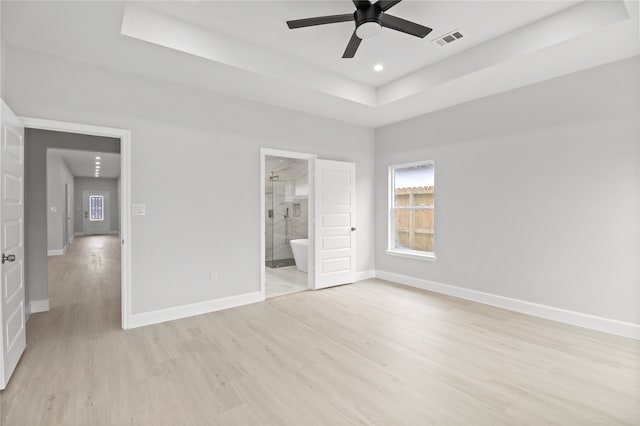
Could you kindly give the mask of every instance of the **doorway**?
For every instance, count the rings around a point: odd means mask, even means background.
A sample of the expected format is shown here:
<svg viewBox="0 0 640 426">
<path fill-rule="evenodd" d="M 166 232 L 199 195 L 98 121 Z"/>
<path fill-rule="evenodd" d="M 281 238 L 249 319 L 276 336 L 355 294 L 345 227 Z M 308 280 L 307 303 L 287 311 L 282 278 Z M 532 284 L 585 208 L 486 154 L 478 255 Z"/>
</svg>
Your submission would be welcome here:
<svg viewBox="0 0 640 426">
<path fill-rule="evenodd" d="M 33 290 L 47 298 L 47 310 L 55 310 L 58 315 L 64 316 L 71 299 L 78 305 L 101 305 L 100 313 L 95 313 L 95 320 L 103 323 L 103 330 L 118 328 L 120 324 L 120 282 L 117 276 L 120 272 L 119 215 L 119 186 L 121 167 L 120 143 L 117 139 L 57 132 L 29 130 L 26 135 L 28 149 L 26 157 L 27 176 L 36 181 L 27 186 L 26 199 L 36 202 L 40 194 L 34 193 L 34 186 L 39 178 L 33 167 L 42 153 L 42 148 L 46 147 L 46 165 L 47 239 L 48 255 L 46 265 L 46 287 L 41 289 L 32 285 Z M 27 208 L 26 215 L 27 223 L 33 223 L 41 213 Z M 39 270 L 40 263 L 36 259 L 27 263 L 28 271 L 35 272 Z M 32 242 L 37 242 L 37 235 L 27 231 L 27 238 Z M 62 140 L 66 148 L 60 148 Z M 102 150 L 94 151 L 89 148 Z"/>
<path fill-rule="evenodd" d="M 110 258 L 117 259 L 119 268 L 112 268 L 112 273 L 117 274 L 119 302 L 120 306 L 114 318 L 124 330 L 129 328 L 132 315 L 131 306 L 131 252 L 130 248 L 131 234 L 131 186 L 130 182 L 131 170 L 131 132 L 127 130 L 25 117 L 19 117 L 27 130 L 44 131 L 67 134 L 67 140 L 71 140 L 78 136 L 113 138 L 119 141 L 120 159 L 116 166 L 119 177 L 117 181 L 117 190 L 110 190 L 110 223 L 111 227 L 117 222 L 119 232 L 110 230 L 109 234 L 121 234 L 104 236 L 103 240 L 109 247 Z M 81 192 L 79 196 L 75 191 L 81 187 L 77 184 L 73 189 L 70 185 L 68 191 L 69 202 L 67 210 L 70 220 L 68 224 L 69 240 L 77 241 L 80 236 L 84 235 L 83 224 L 84 209 Z M 84 179 L 95 179 L 106 177 L 103 173 L 106 169 L 103 162 L 97 177 L 98 167 L 91 168 L 89 177 Z M 32 313 L 49 310 L 48 300 L 41 304 L 35 304 L 31 299 Z M 44 283 L 47 282 L 47 267 L 46 260 L 35 256 L 32 260 L 40 264 L 44 260 Z M 94 164 L 102 159 L 96 158 L 104 155 L 94 155 Z M 39 298 L 34 295 L 28 295 L 32 298 Z M 45 169 L 44 163 L 40 168 Z M 35 305 L 39 309 L 32 309 Z M 117 198 L 119 203 L 114 203 Z"/>
<path fill-rule="evenodd" d="M 261 273 L 261 291 L 264 298 L 273 297 L 309 289 L 314 290 L 356 282 L 356 229 L 355 223 L 356 191 L 356 164 L 351 162 L 318 159 L 315 154 L 311 154 L 262 148 L 260 173 Z M 296 203 L 296 179 L 280 172 L 278 164 L 295 164 L 295 160 L 303 160 L 300 164 L 306 164 L 307 180 L 299 182 L 298 195 L 307 200 L 307 238 L 291 239 L 291 224 L 286 223 L 285 218 L 290 218 Z M 268 290 L 268 278 L 283 272 L 282 267 L 289 268 L 297 275 L 300 271 L 306 274 L 306 287 L 299 285 L 294 288 L 284 288 L 282 292 Z M 295 249 L 306 264 L 306 273 L 297 268 Z M 272 198 L 279 192 L 284 194 L 280 200 Z M 286 265 L 290 262 L 289 249 L 294 263 L 293 267 Z M 291 285 L 291 280 L 285 276 L 285 282 Z M 278 215 L 283 216 L 277 226 Z M 295 246 L 299 242 L 307 247 Z M 270 238 L 274 239 L 273 243 L 268 242 Z M 304 174 L 298 171 L 297 176 Z"/>
<path fill-rule="evenodd" d="M 261 188 L 262 260 L 261 265 L 262 291 L 266 298 L 275 297 L 307 290 L 313 287 L 313 272 L 312 252 L 313 230 L 311 216 L 313 201 L 311 191 L 310 193 L 314 155 L 285 151 L 262 149 L 261 157 Z"/>
<path fill-rule="evenodd" d="M 273 297 L 306 290 L 308 286 L 309 196 L 308 160 L 286 157 L 266 156 L 265 162 L 267 176 L 265 176 L 265 261 L 266 273 L 265 277 L 266 297 Z"/>
</svg>

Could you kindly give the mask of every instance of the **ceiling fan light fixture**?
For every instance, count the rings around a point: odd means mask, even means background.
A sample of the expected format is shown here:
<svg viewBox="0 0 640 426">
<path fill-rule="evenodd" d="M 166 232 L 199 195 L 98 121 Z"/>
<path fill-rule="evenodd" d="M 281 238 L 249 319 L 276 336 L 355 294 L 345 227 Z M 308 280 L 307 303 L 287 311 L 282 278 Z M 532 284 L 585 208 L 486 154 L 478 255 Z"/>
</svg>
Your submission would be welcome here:
<svg viewBox="0 0 640 426">
<path fill-rule="evenodd" d="M 356 24 L 355 30 L 352 34 L 341 58 L 354 58 L 359 46 L 363 40 L 373 37 L 380 33 L 383 27 L 417 37 L 423 38 L 432 31 L 432 29 L 416 23 L 387 13 L 387 11 L 403 0 L 379 0 L 374 3 L 370 0 L 351 0 L 357 9 L 351 14 L 344 14 L 312 17 L 287 21 L 287 27 L 293 29 L 352 21 Z"/>
<path fill-rule="evenodd" d="M 382 31 L 382 27 L 380 23 L 374 21 L 370 22 L 366 22 L 358 26 L 356 30 L 356 35 L 361 39 L 367 39 L 373 37 L 377 35 Z"/>
</svg>

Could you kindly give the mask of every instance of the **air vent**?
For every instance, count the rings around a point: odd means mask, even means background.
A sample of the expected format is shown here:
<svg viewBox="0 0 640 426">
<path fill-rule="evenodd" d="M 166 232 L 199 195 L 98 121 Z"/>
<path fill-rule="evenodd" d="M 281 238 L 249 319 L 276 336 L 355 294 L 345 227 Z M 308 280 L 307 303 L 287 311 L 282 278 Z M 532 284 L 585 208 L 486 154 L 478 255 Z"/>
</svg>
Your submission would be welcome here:
<svg viewBox="0 0 640 426">
<path fill-rule="evenodd" d="M 432 40 L 433 43 L 441 47 L 454 42 L 459 39 L 463 38 L 463 34 L 458 30 L 454 30 L 444 35 L 439 37 L 436 39 Z"/>
</svg>

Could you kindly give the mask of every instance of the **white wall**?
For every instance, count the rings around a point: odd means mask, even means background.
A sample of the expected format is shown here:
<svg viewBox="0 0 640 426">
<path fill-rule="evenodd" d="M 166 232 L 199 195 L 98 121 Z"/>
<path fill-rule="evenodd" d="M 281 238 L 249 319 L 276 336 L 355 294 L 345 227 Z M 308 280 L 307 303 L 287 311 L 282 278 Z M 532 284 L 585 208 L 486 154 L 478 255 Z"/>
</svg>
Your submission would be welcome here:
<svg viewBox="0 0 640 426">
<path fill-rule="evenodd" d="M 56 251 L 63 250 L 69 239 L 69 229 L 73 229 L 75 215 L 73 211 L 67 212 L 67 207 L 65 204 L 65 185 L 68 185 L 68 194 L 72 207 L 73 205 L 74 189 L 74 177 L 60 154 L 56 153 L 47 152 L 47 247 L 49 251 Z M 67 231 L 67 236 L 64 235 L 64 223 L 67 217 L 71 217 Z"/>
<path fill-rule="evenodd" d="M 0 99 L 3 99 L 4 91 L 4 87 L 5 65 L 5 54 L 4 37 L 2 37 L 2 2 L 0 2 Z"/>
<path fill-rule="evenodd" d="M 376 268 L 380 270 L 626 322 L 640 324 L 640 295 L 638 234 L 640 180 L 639 115 L 640 85 L 640 62 L 637 57 L 458 106 L 378 129 L 376 136 Z M 387 165 L 435 159 L 436 204 L 435 247 L 437 261 L 433 263 L 388 256 L 384 251 L 387 244 Z"/>
<path fill-rule="evenodd" d="M 317 153 L 320 158 L 355 162 L 357 167 L 357 216 L 358 236 L 357 271 L 365 271 L 374 269 L 374 226 L 372 213 L 374 206 L 373 165 L 374 134 L 373 130 L 283 109 L 73 62 L 9 47 L 7 53 L 6 100 L 18 115 L 129 129 L 132 133 L 132 202 L 146 204 L 146 216 L 134 216 L 132 223 L 132 306 L 135 314 L 229 296 L 256 292 L 260 290 L 260 147 Z M 219 278 L 215 285 L 209 283 L 210 271 L 217 271 Z"/>
<path fill-rule="evenodd" d="M 82 233 L 84 230 L 84 222 L 83 218 L 84 212 L 84 206 L 83 191 L 105 191 L 109 192 L 109 224 L 111 232 L 120 232 L 120 204 L 119 179 L 109 178 L 75 177 L 75 199 L 74 210 L 75 214 L 78 219 L 75 224 L 74 233 Z"/>
</svg>

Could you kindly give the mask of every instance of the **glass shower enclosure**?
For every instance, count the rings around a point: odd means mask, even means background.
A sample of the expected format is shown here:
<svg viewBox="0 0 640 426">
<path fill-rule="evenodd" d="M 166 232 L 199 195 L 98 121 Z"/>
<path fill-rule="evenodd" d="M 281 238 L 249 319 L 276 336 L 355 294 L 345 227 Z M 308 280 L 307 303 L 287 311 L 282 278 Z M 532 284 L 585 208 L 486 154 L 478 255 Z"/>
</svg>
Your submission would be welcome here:
<svg viewBox="0 0 640 426">
<path fill-rule="evenodd" d="M 308 238 L 308 212 L 307 177 L 308 164 L 306 160 L 275 157 L 268 156 L 266 162 L 267 170 L 265 178 L 265 258 L 266 266 L 270 268 L 277 268 L 296 265 L 290 243 L 291 240 Z"/>
<path fill-rule="evenodd" d="M 265 200 L 266 204 L 266 219 L 265 223 L 266 241 L 265 254 L 266 266 L 272 268 L 277 268 L 285 266 L 290 266 L 295 264 L 290 246 L 290 221 L 293 207 L 290 202 L 287 202 L 287 190 L 291 187 L 291 183 L 283 180 L 277 173 L 272 171 L 268 177 Z"/>
</svg>

